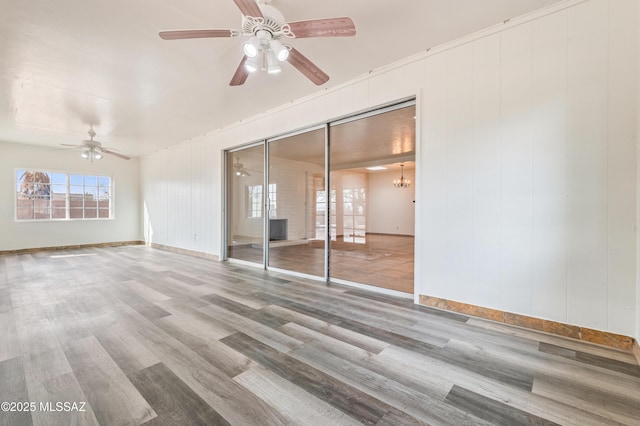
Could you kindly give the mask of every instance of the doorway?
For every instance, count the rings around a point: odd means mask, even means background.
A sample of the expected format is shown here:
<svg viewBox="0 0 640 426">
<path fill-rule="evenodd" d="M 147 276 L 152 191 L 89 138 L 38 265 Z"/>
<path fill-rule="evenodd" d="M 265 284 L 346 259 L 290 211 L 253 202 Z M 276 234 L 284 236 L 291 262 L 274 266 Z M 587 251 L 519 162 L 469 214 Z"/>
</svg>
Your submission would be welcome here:
<svg viewBox="0 0 640 426">
<path fill-rule="evenodd" d="M 330 171 L 332 231 L 330 249 L 330 279 L 335 282 L 342 282 L 364 284 L 405 293 L 414 293 L 415 169 L 415 105 L 411 104 L 350 118 L 330 125 Z"/>
<path fill-rule="evenodd" d="M 226 258 L 254 263 L 268 269 L 280 270 L 342 284 L 371 286 L 413 295 L 415 227 L 415 100 L 261 142 L 251 147 L 227 152 L 227 249 Z"/>
</svg>

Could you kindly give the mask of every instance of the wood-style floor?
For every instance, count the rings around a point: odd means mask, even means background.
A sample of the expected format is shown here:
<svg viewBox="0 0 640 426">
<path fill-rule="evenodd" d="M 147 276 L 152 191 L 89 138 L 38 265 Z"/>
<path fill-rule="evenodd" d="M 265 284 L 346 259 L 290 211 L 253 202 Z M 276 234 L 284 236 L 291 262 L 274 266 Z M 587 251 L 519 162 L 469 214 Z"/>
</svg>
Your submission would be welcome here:
<svg viewBox="0 0 640 426">
<path fill-rule="evenodd" d="M 330 275 L 332 279 L 338 279 L 413 294 L 414 276 L 414 236 L 367 234 L 363 241 L 357 243 L 346 241 L 340 236 L 337 241 L 331 241 L 331 262 Z M 325 275 L 325 260 L 324 245 L 322 241 L 314 241 L 310 243 L 270 247 L 269 266 L 321 277 Z M 249 244 L 242 246 L 233 246 L 229 248 L 229 257 L 261 264 L 263 260 L 262 249 Z"/>
<path fill-rule="evenodd" d="M 113 248 L 0 256 L 0 402 L 32 402 L 37 405 L 27 411 L 0 412 L 1 425 L 210 425 L 223 424 L 248 425 L 291 424 L 326 425 L 471 424 L 572 424 L 577 425 L 640 424 L 640 370 L 632 354 L 414 305 L 410 301 L 273 274 L 232 264 L 220 263 L 140 246 Z M 70 410 L 55 410 L 56 402 L 69 403 Z"/>
</svg>

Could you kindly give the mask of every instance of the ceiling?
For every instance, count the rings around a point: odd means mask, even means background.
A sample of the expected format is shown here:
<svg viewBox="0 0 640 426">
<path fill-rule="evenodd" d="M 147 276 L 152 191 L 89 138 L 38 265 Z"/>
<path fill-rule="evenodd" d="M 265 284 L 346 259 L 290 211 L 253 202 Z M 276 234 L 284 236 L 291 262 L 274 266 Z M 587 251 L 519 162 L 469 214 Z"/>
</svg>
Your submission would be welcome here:
<svg viewBox="0 0 640 426">
<path fill-rule="evenodd" d="M 0 0 L 0 141 L 52 146 L 64 143 L 77 143 L 86 138 L 90 125 L 96 131 L 98 140 L 108 147 L 133 156 L 143 155 L 189 139 L 328 87 L 332 87 L 379 67 L 505 20 L 554 3 L 560 0 L 367 0 L 303 2 L 295 0 L 273 0 L 272 4 L 283 13 L 287 21 L 348 16 L 356 23 L 357 35 L 351 38 L 292 39 L 291 44 L 326 72 L 332 78 L 320 89 L 287 63 L 279 75 L 252 74 L 244 86 L 230 87 L 229 82 L 242 56 L 242 38 L 177 40 L 167 41 L 158 38 L 158 31 L 168 29 L 204 28 L 239 29 L 242 16 L 232 0 L 183 0 L 179 1 L 135 0 Z"/>
<path fill-rule="evenodd" d="M 389 165 L 393 163 L 397 163 L 405 161 L 415 160 L 415 106 L 409 106 L 343 123 L 330 128 L 330 147 L 331 155 L 330 162 L 332 170 L 363 168 L 373 166 Z M 325 158 L 325 143 L 324 128 L 273 141 L 269 147 L 269 155 L 277 157 L 296 161 L 312 163 L 324 168 Z"/>
</svg>

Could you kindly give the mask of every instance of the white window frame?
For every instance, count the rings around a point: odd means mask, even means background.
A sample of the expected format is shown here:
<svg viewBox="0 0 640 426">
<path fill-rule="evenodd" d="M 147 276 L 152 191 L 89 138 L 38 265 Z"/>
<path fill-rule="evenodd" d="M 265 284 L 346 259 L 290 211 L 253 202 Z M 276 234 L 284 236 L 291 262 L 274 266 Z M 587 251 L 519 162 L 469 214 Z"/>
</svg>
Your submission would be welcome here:
<svg viewBox="0 0 640 426">
<path fill-rule="evenodd" d="M 14 168 L 14 200 L 13 204 L 14 212 L 14 222 L 22 222 L 73 221 L 114 220 L 115 188 L 115 181 L 113 176 L 102 174 L 92 174 L 50 169 L 43 169 L 23 167 Z M 46 173 L 51 176 L 53 174 L 64 174 L 66 177 L 65 190 L 66 188 L 65 199 L 65 218 L 53 218 L 53 207 L 51 204 L 52 198 L 49 198 L 49 218 L 34 218 L 26 219 L 18 218 L 18 203 L 20 179 L 19 172 L 27 172 L 25 171 Z M 70 198 L 71 176 L 83 176 L 83 188 L 85 177 L 105 178 L 109 179 L 109 217 L 84 217 L 86 208 L 84 204 L 85 202 L 84 197 L 82 210 L 83 214 L 83 218 L 70 218 L 71 209 L 70 204 Z M 99 209 L 96 204 L 96 216 L 99 216 Z M 98 180 L 95 189 L 99 188 Z"/>
<path fill-rule="evenodd" d="M 258 219 L 263 218 L 263 212 L 264 204 L 263 206 L 264 189 L 262 184 L 254 185 L 247 184 L 245 194 L 246 212 L 245 214 L 248 219 Z M 277 214 L 277 183 L 273 183 L 268 185 L 269 190 L 267 195 L 269 203 L 269 218 L 276 218 Z M 260 194 L 260 200 L 254 200 L 253 194 Z M 254 188 L 258 188 L 258 192 L 252 192 Z"/>
<path fill-rule="evenodd" d="M 251 185 L 247 184 L 246 187 L 246 217 L 249 219 L 259 219 L 263 217 L 263 184 Z M 255 200 L 255 195 L 259 195 L 259 200 Z"/>
</svg>

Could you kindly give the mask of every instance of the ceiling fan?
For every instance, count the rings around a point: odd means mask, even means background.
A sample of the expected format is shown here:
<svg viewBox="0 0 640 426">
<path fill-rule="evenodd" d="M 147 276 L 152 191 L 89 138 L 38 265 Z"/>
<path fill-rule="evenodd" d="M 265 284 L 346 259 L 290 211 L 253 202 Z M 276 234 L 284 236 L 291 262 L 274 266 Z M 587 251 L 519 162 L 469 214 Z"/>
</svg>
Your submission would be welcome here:
<svg viewBox="0 0 640 426">
<path fill-rule="evenodd" d="M 250 169 L 245 169 L 243 164 L 239 162 L 239 158 L 236 158 L 236 162 L 232 164 L 234 174 L 239 177 L 243 177 L 252 176 L 249 172 Z"/>
<path fill-rule="evenodd" d="M 102 159 L 105 154 L 113 155 L 117 157 L 128 161 L 130 157 L 121 154 L 113 151 L 113 150 L 103 147 L 101 143 L 93 139 L 96 134 L 91 128 L 88 133 L 91 139 L 87 140 L 83 140 L 81 144 L 61 144 L 64 146 L 71 147 L 75 149 L 82 149 L 83 151 L 81 155 L 84 158 L 93 161 Z"/>
<path fill-rule="evenodd" d="M 248 41 L 243 44 L 244 55 L 230 82 L 230 86 L 238 86 L 244 84 L 250 73 L 260 69 L 272 73 L 277 73 L 281 71 L 279 62 L 287 61 L 296 68 L 316 85 L 321 85 L 329 81 L 329 76 L 317 66 L 293 47 L 282 43 L 283 38 L 340 37 L 355 36 L 356 32 L 355 26 L 352 20 L 346 17 L 290 22 L 286 22 L 281 12 L 269 4 L 270 0 L 259 1 L 253 0 L 233 0 L 243 14 L 241 30 L 217 29 L 170 30 L 158 32 L 161 38 L 167 40 L 198 38 L 223 38 L 243 36 L 249 36 Z"/>
</svg>

